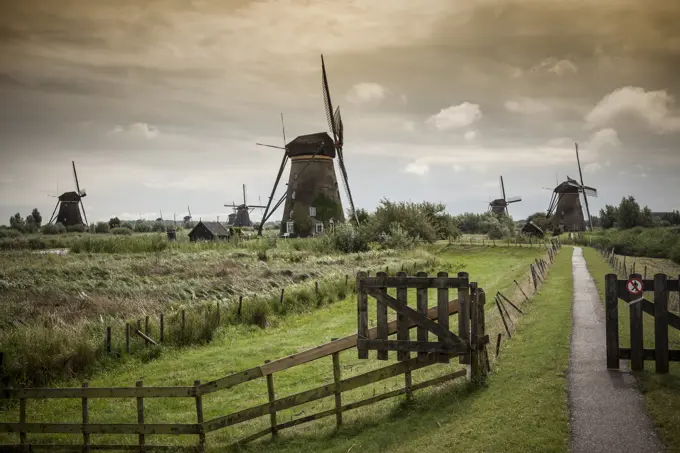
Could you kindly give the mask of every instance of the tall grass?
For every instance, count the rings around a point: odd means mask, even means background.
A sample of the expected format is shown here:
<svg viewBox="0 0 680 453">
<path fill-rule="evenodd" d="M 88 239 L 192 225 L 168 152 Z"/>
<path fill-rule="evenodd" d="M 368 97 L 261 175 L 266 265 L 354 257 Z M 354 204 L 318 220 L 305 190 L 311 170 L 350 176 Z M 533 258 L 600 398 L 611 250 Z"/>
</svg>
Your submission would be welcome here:
<svg viewBox="0 0 680 453">
<path fill-rule="evenodd" d="M 3 331 L 0 335 L 0 351 L 4 352 L 5 361 L 4 365 L 5 375 L 13 385 L 21 384 L 39 386 L 55 381 L 87 375 L 108 364 L 114 359 L 126 359 L 125 324 L 129 321 L 136 330 L 137 319 L 126 320 L 111 316 L 106 318 L 102 316 L 97 319 L 84 318 L 70 324 L 62 323 L 38 324 Z M 161 353 L 162 348 L 203 344 L 211 341 L 218 329 L 230 325 L 241 324 L 264 328 L 278 324 L 285 316 L 307 312 L 346 298 L 356 290 L 353 276 L 333 274 L 319 280 L 311 279 L 285 289 L 282 301 L 281 296 L 281 287 L 243 298 L 239 314 L 239 297 L 232 297 L 221 302 L 218 309 L 218 302 L 181 303 L 168 307 L 164 314 L 164 341 L 161 348 L 148 348 L 143 340 L 132 332 L 130 354 L 141 355 L 150 359 Z M 431 255 L 425 252 L 413 252 L 407 259 L 389 269 L 391 274 L 404 268 L 410 272 L 435 269 Z M 159 315 L 155 313 L 149 316 L 150 335 L 158 341 L 160 332 Z M 112 328 L 111 355 L 107 355 L 105 347 L 106 330 L 107 326 Z M 384 266 L 363 269 L 373 272 L 386 270 Z M 182 310 L 185 316 L 182 323 Z"/>
<path fill-rule="evenodd" d="M 632 229 L 622 230 L 615 229 L 605 230 L 586 235 L 576 241 L 582 245 L 592 245 L 608 250 L 614 249 L 615 253 L 622 255 L 669 259 L 680 264 L 680 228 L 676 227 L 666 228 L 647 228 L 637 227 Z"/>
</svg>

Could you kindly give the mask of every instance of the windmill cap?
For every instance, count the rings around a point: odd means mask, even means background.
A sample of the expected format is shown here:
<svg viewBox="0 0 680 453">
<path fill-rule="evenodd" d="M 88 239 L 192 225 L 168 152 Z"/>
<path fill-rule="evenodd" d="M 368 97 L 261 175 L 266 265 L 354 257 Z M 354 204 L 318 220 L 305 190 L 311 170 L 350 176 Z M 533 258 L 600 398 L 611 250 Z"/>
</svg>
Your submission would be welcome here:
<svg viewBox="0 0 680 453">
<path fill-rule="evenodd" d="M 325 132 L 317 133 L 299 136 L 287 144 L 286 146 L 289 157 L 310 155 L 309 156 L 316 154 L 320 156 L 326 156 L 334 159 L 336 155 L 334 140 Z M 320 145 L 323 148 L 320 150 Z"/>
</svg>

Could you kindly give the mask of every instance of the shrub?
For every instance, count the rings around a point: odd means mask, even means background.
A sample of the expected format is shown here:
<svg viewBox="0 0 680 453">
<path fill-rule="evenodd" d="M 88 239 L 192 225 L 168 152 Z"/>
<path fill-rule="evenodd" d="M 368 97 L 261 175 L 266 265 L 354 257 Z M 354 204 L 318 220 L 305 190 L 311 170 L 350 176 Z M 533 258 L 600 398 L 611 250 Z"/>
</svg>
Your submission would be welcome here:
<svg viewBox="0 0 680 453">
<path fill-rule="evenodd" d="M 380 245 L 385 248 L 402 250 L 411 248 L 418 243 L 419 239 L 418 237 L 412 237 L 403 229 L 399 223 L 393 223 L 390 227 L 389 233 L 383 233 L 380 238 Z"/>
<path fill-rule="evenodd" d="M 71 225 L 65 228 L 67 232 L 72 232 L 83 233 L 87 231 L 87 227 L 83 224 L 77 224 L 75 225 Z"/>
<path fill-rule="evenodd" d="M 54 224 L 49 224 L 45 225 L 42 229 L 42 233 L 44 234 L 51 235 L 61 234 L 66 233 L 66 228 L 60 223 L 56 223 Z"/>
<path fill-rule="evenodd" d="M 507 226 L 500 223 L 492 226 L 488 233 L 488 238 L 494 240 L 499 240 L 504 238 L 510 236 L 510 231 Z"/>
<path fill-rule="evenodd" d="M 97 233 L 104 234 L 109 233 L 110 228 L 109 223 L 105 222 L 97 222 L 96 226 L 95 227 L 95 233 Z"/>
<path fill-rule="evenodd" d="M 110 229 L 110 233 L 116 235 L 128 235 L 126 236 L 132 235 L 132 230 L 126 227 L 118 227 Z"/>
<path fill-rule="evenodd" d="M 0 238 L 13 238 L 21 236 L 21 232 L 17 230 L 8 228 L 0 228 Z"/>
<path fill-rule="evenodd" d="M 119 218 L 118 217 L 114 217 L 109 220 L 108 224 L 111 229 L 116 228 L 121 226 L 121 222 Z"/>
<path fill-rule="evenodd" d="M 134 230 L 135 232 L 142 233 L 150 232 L 152 230 L 151 229 L 150 225 L 149 225 L 143 221 L 138 221 L 135 223 Z"/>
<path fill-rule="evenodd" d="M 368 251 L 368 240 L 366 231 L 346 222 L 345 224 L 336 225 L 334 233 L 327 234 L 320 238 L 319 243 L 322 248 L 326 248 L 344 253 L 351 253 Z"/>
</svg>

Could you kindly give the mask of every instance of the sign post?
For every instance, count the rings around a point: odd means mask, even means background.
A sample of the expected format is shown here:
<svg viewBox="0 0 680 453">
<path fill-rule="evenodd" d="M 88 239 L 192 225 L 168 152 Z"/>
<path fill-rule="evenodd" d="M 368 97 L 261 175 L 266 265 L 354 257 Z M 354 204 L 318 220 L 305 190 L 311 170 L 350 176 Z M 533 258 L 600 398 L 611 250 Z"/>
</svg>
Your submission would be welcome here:
<svg viewBox="0 0 680 453">
<path fill-rule="evenodd" d="M 636 277 L 632 277 L 627 281 L 626 285 L 626 289 L 633 299 L 629 303 L 629 305 L 643 300 L 643 290 L 644 286 L 643 282 L 640 278 Z"/>
</svg>

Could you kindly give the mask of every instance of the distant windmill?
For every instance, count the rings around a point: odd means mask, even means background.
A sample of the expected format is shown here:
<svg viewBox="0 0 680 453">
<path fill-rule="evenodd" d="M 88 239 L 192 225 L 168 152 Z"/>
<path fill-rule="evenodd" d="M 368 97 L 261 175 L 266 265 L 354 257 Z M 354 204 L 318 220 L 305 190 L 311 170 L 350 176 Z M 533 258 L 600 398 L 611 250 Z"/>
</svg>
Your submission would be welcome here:
<svg viewBox="0 0 680 453">
<path fill-rule="evenodd" d="M 190 207 L 188 206 L 187 205 L 188 215 L 184 216 L 183 220 L 185 224 L 186 223 L 189 222 L 193 219 L 192 218 L 190 210 Z"/>
<path fill-rule="evenodd" d="M 249 214 L 253 212 L 257 208 L 266 208 L 266 206 L 258 205 L 248 205 L 246 197 L 246 185 L 243 183 L 243 204 L 236 205 L 235 203 L 229 204 L 231 205 L 226 204 L 223 206 L 234 208 L 236 212 L 230 215 L 229 218 L 228 225 L 236 227 L 251 227 L 252 225 Z"/>
<path fill-rule="evenodd" d="M 49 222 L 50 224 L 54 221 L 65 226 L 84 225 L 88 226 L 87 219 L 82 201 L 82 197 L 87 195 L 85 189 L 80 190 L 75 164 L 72 160 L 72 165 L 76 191 L 66 192 L 59 196 L 58 200 Z M 82 210 L 82 217 L 81 214 L 81 208 Z"/>
<path fill-rule="evenodd" d="M 521 197 L 512 197 L 506 200 L 506 194 L 504 186 L 503 178 L 504 177 L 500 176 L 500 180 L 501 198 L 494 200 L 489 203 L 489 211 L 498 214 L 502 214 L 509 215 L 508 210 L 508 204 L 519 202 L 522 200 Z"/>
<path fill-rule="evenodd" d="M 581 183 L 567 176 L 567 180 L 558 185 L 553 191 L 553 195 L 547 212 L 548 216 L 552 217 L 552 222 L 555 233 L 567 231 L 585 231 L 585 220 L 581 203 L 581 194 L 583 194 L 584 202 L 589 220 L 590 227 L 592 231 L 592 221 L 589 210 L 588 197 L 597 197 L 597 190 L 584 184 L 583 179 L 578 151 L 578 144 L 576 144 L 576 153 Z"/>
</svg>

